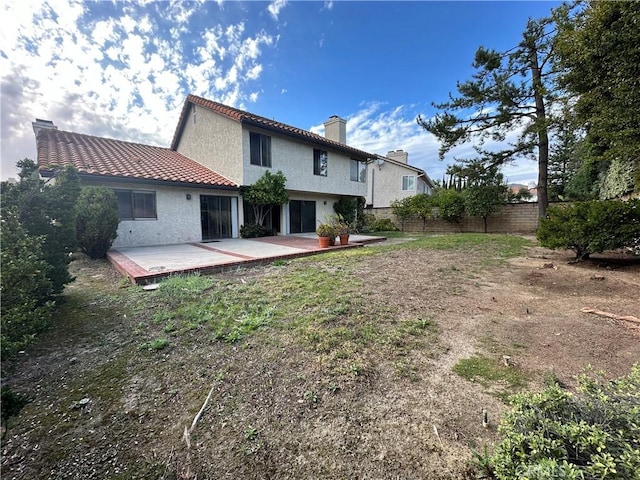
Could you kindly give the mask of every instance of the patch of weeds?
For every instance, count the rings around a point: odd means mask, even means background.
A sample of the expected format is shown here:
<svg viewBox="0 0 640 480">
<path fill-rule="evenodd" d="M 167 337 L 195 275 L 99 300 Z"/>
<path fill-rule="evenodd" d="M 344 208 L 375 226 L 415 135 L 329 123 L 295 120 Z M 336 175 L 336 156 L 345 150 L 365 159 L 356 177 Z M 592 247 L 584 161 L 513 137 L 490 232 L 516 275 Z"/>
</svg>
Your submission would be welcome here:
<svg viewBox="0 0 640 480">
<path fill-rule="evenodd" d="M 169 346 L 170 344 L 169 340 L 165 338 L 157 338 L 152 340 L 151 340 L 140 345 L 140 349 L 143 350 L 158 351 L 163 349 Z"/>
<path fill-rule="evenodd" d="M 251 441 L 255 440 L 258 436 L 259 432 L 256 428 L 252 427 L 248 427 L 244 432 L 244 436 L 246 440 Z"/>
<path fill-rule="evenodd" d="M 418 370 L 417 366 L 409 360 L 405 359 L 396 362 L 394 366 L 395 366 L 395 372 L 400 378 L 404 378 L 414 382 L 418 380 L 418 376 L 417 374 Z"/>
<path fill-rule="evenodd" d="M 340 387 L 335 383 L 330 383 L 327 388 L 330 393 L 335 394 L 340 390 Z"/>
<path fill-rule="evenodd" d="M 277 267 L 284 266 L 288 265 L 289 263 L 288 261 L 281 259 L 279 259 L 272 262 L 272 265 Z"/>
<path fill-rule="evenodd" d="M 173 319 L 174 315 L 173 313 L 167 310 L 161 309 L 154 311 L 154 312 L 151 318 L 151 322 L 155 324 L 160 324 L 172 319 Z"/>
<path fill-rule="evenodd" d="M 162 330 L 166 333 L 171 333 L 176 331 L 178 327 L 177 326 L 174 321 L 170 320 L 165 325 Z"/>
<path fill-rule="evenodd" d="M 312 403 L 317 403 L 318 401 L 318 397 L 317 392 L 311 390 L 307 391 L 306 390 L 304 397 L 305 401 Z"/>
<path fill-rule="evenodd" d="M 362 373 L 362 369 L 361 366 L 355 363 L 353 363 L 349 365 L 349 370 L 352 375 L 356 377 L 360 375 Z"/>
<path fill-rule="evenodd" d="M 138 336 L 144 333 L 148 326 L 145 322 L 139 322 L 136 327 L 133 331 L 133 335 Z"/>
<path fill-rule="evenodd" d="M 477 383 L 490 390 L 494 391 L 493 393 L 500 398 L 505 398 L 507 395 L 523 388 L 528 384 L 529 379 L 525 373 L 512 366 L 506 366 L 498 360 L 485 356 L 477 355 L 467 359 L 462 359 L 453 366 L 453 371 L 466 380 Z"/>
</svg>

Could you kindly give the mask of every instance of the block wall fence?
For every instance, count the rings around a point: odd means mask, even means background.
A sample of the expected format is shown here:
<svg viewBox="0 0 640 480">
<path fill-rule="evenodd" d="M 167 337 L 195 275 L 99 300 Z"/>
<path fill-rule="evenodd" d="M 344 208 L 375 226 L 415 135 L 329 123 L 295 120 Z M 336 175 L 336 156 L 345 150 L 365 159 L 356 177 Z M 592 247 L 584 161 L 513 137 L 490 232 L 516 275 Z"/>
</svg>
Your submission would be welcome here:
<svg viewBox="0 0 640 480">
<path fill-rule="evenodd" d="M 488 216 L 487 233 L 524 233 L 533 234 L 538 226 L 538 202 L 525 202 L 527 203 L 507 204 L 497 213 Z M 484 223 L 481 217 L 464 217 L 459 224 L 451 223 L 438 218 L 427 220 L 426 224 L 418 217 L 412 217 L 405 222 L 403 231 L 410 232 L 449 233 L 472 232 L 484 232 Z M 380 219 L 388 218 L 399 228 L 401 228 L 400 222 L 393 213 L 391 208 L 366 209 L 364 213 L 371 213 Z M 438 214 L 435 208 L 433 214 Z"/>
</svg>

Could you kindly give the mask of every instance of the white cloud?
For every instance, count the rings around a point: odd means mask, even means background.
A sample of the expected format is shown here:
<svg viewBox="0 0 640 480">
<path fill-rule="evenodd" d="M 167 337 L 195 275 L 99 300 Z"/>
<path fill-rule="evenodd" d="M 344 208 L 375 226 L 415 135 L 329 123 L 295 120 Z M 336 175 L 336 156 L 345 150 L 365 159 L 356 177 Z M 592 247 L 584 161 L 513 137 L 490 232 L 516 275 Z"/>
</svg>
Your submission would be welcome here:
<svg viewBox="0 0 640 480">
<path fill-rule="evenodd" d="M 244 23 L 222 25 L 211 22 L 203 26 L 202 19 L 210 17 L 206 10 L 215 4 L 200 2 L 160 2 L 107 5 L 111 13 L 95 14 L 91 9 L 95 4 L 55 1 L 7 3 L 0 10 L 5 19 L 0 30 L 1 45 L 0 66 L 2 89 L 1 127 L 2 135 L 2 179 L 15 176 L 15 161 L 25 157 L 35 158 L 35 144 L 31 124 L 36 118 L 51 119 L 60 129 L 166 146 L 171 139 L 186 95 L 191 92 L 236 106 L 244 101 L 255 102 L 258 98 L 255 83 L 264 71 L 260 59 L 264 49 L 278 41 L 264 31 L 248 32 Z"/>
<path fill-rule="evenodd" d="M 275 20 L 278 20 L 279 15 L 282 9 L 286 6 L 287 2 L 287 0 L 274 0 L 273 2 L 269 4 L 268 9 L 269 12 Z"/>
<path fill-rule="evenodd" d="M 331 0 L 329 1 L 325 1 L 323 7 L 323 8 L 327 10 L 331 10 L 333 7 L 334 2 Z"/>
</svg>

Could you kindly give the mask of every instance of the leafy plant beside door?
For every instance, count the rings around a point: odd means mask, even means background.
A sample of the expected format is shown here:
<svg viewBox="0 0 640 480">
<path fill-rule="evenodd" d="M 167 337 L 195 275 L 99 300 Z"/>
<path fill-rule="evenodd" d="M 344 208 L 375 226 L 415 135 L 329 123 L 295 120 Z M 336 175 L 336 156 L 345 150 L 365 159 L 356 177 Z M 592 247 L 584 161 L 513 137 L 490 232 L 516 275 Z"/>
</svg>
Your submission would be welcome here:
<svg viewBox="0 0 640 480">
<path fill-rule="evenodd" d="M 265 220 L 272 207 L 283 205 L 289 201 L 289 197 L 285 188 L 286 182 L 286 178 L 282 172 L 278 170 L 274 175 L 268 171 L 252 185 L 242 188 L 241 193 L 246 203 L 252 206 L 254 212 L 255 224 L 251 226 L 247 224 L 241 228 L 241 233 L 244 238 L 246 232 L 252 232 L 256 237 L 255 232 L 265 232 L 266 236 L 269 229 L 265 228 Z"/>
</svg>

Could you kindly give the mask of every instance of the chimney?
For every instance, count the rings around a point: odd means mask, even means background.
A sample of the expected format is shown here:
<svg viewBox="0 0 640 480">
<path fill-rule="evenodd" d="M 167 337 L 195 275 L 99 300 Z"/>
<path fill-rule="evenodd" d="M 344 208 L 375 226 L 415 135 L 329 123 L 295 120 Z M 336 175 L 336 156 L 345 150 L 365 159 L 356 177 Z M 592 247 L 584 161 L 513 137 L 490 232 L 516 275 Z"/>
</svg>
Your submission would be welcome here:
<svg viewBox="0 0 640 480">
<path fill-rule="evenodd" d="M 335 115 L 333 115 L 324 123 L 325 131 L 325 136 L 327 139 L 335 141 L 346 145 L 346 121 Z"/>
<path fill-rule="evenodd" d="M 36 121 L 32 123 L 33 130 L 37 140 L 38 133 L 43 129 L 57 129 L 57 126 L 54 125 L 52 121 L 39 119 L 36 118 Z"/>
<path fill-rule="evenodd" d="M 405 152 L 401 149 L 399 149 L 395 151 L 389 151 L 386 156 L 391 159 L 402 163 L 407 164 L 408 162 L 408 152 Z"/>
</svg>

